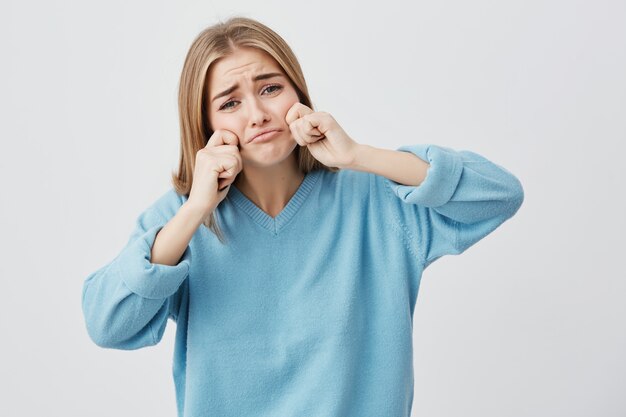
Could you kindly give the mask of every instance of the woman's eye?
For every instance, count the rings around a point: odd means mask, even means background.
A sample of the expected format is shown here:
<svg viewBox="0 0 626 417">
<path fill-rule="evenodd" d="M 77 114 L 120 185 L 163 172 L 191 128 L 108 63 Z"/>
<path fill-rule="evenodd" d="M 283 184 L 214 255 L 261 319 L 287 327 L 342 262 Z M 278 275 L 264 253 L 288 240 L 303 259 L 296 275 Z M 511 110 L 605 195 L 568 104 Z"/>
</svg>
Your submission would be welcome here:
<svg viewBox="0 0 626 417">
<path fill-rule="evenodd" d="M 230 101 L 226 103 L 221 107 L 220 106 L 220 110 L 225 109 L 229 109 L 233 107 L 227 105 L 234 103 L 234 101 Z"/>
<path fill-rule="evenodd" d="M 264 90 L 266 91 L 270 89 L 275 87 L 277 89 L 273 91 L 277 91 L 283 88 L 281 87 L 283 86 L 277 85 L 271 85 L 269 86 Z"/>
<path fill-rule="evenodd" d="M 264 92 L 270 90 L 269 92 L 270 94 L 274 92 L 279 91 L 283 88 L 281 85 L 269 85 L 263 90 Z M 231 100 L 222 105 L 219 110 L 227 109 L 231 109 L 235 106 L 230 106 L 238 101 L 235 100 Z M 274 89 L 274 90 L 271 89 L 275 88 Z"/>
</svg>

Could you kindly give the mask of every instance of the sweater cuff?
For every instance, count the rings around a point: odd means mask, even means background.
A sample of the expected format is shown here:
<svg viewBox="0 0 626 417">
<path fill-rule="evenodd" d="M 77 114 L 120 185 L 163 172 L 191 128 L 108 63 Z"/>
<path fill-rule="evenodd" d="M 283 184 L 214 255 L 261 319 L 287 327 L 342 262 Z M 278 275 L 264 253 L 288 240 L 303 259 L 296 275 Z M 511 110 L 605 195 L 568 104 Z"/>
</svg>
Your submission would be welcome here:
<svg viewBox="0 0 626 417">
<path fill-rule="evenodd" d="M 179 263 L 173 266 L 161 264 L 154 264 L 150 262 L 151 250 L 157 234 L 164 225 L 156 225 L 146 230 L 143 234 L 138 236 L 121 254 L 117 263 L 118 273 L 125 285 L 133 292 L 144 298 L 151 299 L 164 299 L 175 293 L 189 273 L 191 262 L 191 252 L 188 245 Z"/>
<path fill-rule="evenodd" d="M 412 186 L 400 184 L 390 179 L 392 189 L 397 196 L 407 203 L 421 205 L 427 207 L 438 207 L 448 202 L 452 197 L 460 180 L 463 169 L 463 162 L 460 154 L 449 148 L 432 145 L 411 145 L 407 146 L 402 146 L 396 150 L 400 151 L 411 152 L 430 164 L 425 178 L 419 186 Z"/>
</svg>

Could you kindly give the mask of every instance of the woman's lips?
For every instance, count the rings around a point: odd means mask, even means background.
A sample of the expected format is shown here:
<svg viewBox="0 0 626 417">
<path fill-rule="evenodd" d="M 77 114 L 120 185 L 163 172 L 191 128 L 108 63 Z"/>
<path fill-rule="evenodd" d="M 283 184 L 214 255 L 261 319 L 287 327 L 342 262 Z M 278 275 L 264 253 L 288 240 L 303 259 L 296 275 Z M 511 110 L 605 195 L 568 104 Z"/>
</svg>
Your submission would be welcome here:
<svg viewBox="0 0 626 417">
<path fill-rule="evenodd" d="M 251 144 L 253 142 L 264 142 L 269 140 L 273 138 L 282 131 L 278 130 L 273 130 L 257 136 L 251 140 Z"/>
</svg>

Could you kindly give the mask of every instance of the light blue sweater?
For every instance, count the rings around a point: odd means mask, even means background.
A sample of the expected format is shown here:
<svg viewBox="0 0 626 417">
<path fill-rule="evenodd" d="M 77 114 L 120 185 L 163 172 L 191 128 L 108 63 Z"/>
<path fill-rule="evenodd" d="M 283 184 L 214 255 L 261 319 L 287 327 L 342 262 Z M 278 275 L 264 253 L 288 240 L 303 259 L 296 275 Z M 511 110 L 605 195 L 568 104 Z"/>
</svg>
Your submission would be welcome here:
<svg viewBox="0 0 626 417">
<path fill-rule="evenodd" d="M 379 175 L 346 169 L 335 173 L 324 170 L 308 172 L 293 198 L 276 218 L 268 216 L 233 186 L 215 211 L 227 241 L 223 246 L 211 231 L 200 225 L 177 266 L 150 264 L 151 247 L 157 233 L 187 200 L 170 189 L 140 215 L 128 242 L 116 258 L 87 277 L 83 285 L 82 303 L 88 334 L 98 346 L 116 349 L 135 349 L 158 344 L 170 319 L 177 323 L 173 371 L 179 417 L 253 417 L 410 417 L 413 397 L 412 319 L 423 269 L 443 255 L 461 253 L 502 224 L 518 210 L 524 198 L 523 187 L 513 174 L 475 153 L 431 145 L 411 145 L 396 149 L 413 153 L 432 165 L 420 187 L 402 185 Z"/>
</svg>

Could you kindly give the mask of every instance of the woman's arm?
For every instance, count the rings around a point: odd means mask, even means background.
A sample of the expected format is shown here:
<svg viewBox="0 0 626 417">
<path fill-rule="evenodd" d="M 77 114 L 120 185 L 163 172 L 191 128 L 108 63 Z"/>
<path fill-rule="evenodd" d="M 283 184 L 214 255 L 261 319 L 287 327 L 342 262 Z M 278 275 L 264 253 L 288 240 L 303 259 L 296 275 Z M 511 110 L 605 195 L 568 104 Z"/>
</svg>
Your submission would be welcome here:
<svg viewBox="0 0 626 417">
<path fill-rule="evenodd" d="M 151 251 L 157 234 L 168 221 L 162 216 L 153 207 L 141 213 L 127 244 L 111 262 L 89 275 L 83 283 L 82 306 L 87 330 L 90 337 L 98 346 L 125 350 L 136 349 L 157 344 L 162 337 L 169 317 L 175 317 L 178 313 L 175 309 L 182 284 L 188 275 L 191 263 L 191 252 L 187 246 L 178 264 L 171 266 L 151 262 Z"/>
<path fill-rule="evenodd" d="M 420 185 L 425 178 L 430 164 L 415 155 L 411 153 L 373 147 L 368 145 L 359 144 L 355 153 L 354 163 L 346 168 L 359 171 L 369 172 L 383 176 L 400 184 L 416 186 Z"/>
<path fill-rule="evenodd" d="M 426 266 L 445 254 L 459 254 L 494 230 L 501 224 L 516 213 L 525 198 L 521 182 L 511 173 L 502 167 L 473 152 L 456 150 L 434 145 L 419 145 L 401 146 L 398 150 L 379 149 L 366 145 L 360 145 L 351 168 L 377 174 L 377 181 L 384 184 L 389 194 L 394 194 L 403 204 L 399 204 L 398 218 L 394 220 L 405 232 L 409 241 L 416 242 L 422 261 Z"/>
</svg>

